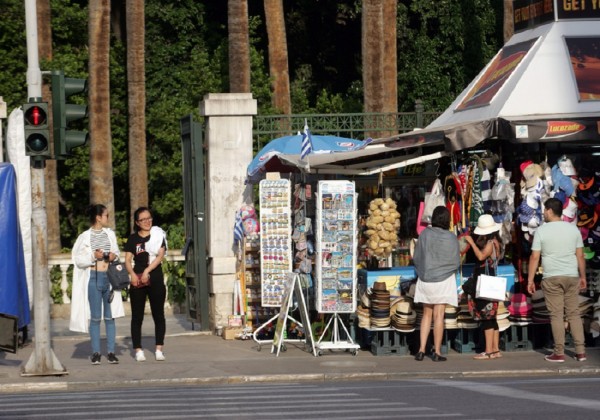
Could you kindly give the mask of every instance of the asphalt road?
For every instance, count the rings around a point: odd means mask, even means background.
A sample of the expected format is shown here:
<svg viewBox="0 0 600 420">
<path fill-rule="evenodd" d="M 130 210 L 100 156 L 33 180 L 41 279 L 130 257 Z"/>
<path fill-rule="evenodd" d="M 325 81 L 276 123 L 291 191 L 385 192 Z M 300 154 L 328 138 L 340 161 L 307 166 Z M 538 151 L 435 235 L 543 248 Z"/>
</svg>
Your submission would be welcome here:
<svg viewBox="0 0 600 420">
<path fill-rule="evenodd" d="M 9 394 L 0 396 L 0 419 L 155 419 L 194 418 L 214 419 L 233 418 L 263 419 L 267 418 L 288 419 L 474 419 L 528 419 L 535 420 L 570 419 L 597 419 L 600 415 L 600 403 L 597 390 L 600 385 L 599 377 L 570 376 L 566 377 L 523 377 L 480 379 L 427 379 L 395 381 L 347 381 L 336 383 L 249 384 L 245 385 L 135 388 L 95 391 Z"/>
</svg>

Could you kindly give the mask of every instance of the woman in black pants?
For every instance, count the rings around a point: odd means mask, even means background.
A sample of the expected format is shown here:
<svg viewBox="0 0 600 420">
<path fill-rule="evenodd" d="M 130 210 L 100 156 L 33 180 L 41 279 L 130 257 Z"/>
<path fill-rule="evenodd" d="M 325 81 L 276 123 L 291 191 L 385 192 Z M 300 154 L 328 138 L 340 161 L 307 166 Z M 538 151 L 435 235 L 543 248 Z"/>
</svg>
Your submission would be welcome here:
<svg viewBox="0 0 600 420">
<path fill-rule="evenodd" d="M 166 326 L 164 311 L 166 292 L 161 264 L 167 250 L 166 234 L 160 227 L 152 226 L 152 212 L 146 207 L 140 207 L 134 213 L 134 233 L 130 235 L 125 246 L 125 260 L 127 269 L 131 277 L 130 297 L 132 314 L 131 327 L 131 333 L 136 361 L 142 362 L 146 360 L 141 341 L 141 331 L 144 315 L 144 310 L 147 297 L 149 298 L 151 311 L 155 326 L 155 359 L 160 362 L 165 360 L 163 349 Z"/>
</svg>

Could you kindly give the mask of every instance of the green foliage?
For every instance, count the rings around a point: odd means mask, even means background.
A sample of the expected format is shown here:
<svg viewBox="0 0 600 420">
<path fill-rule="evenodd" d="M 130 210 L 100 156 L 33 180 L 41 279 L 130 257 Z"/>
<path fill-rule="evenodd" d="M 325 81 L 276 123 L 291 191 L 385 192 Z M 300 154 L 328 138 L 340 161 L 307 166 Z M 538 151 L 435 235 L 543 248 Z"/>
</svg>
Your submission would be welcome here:
<svg viewBox="0 0 600 420">
<path fill-rule="evenodd" d="M 493 10 L 487 0 L 469 0 L 451 1 L 447 0 L 433 3 L 414 1 L 407 5 L 400 3 L 398 10 L 398 83 L 399 111 L 413 111 L 415 100 L 422 99 L 426 110 L 444 110 L 484 66 L 502 44 L 498 42 Z"/>
<path fill-rule="evenodd" d="M 182 304 L 185 302 L 186 294 L 185 268 L 185 264 L 180 262 L 173 262 L 165 260 L 162 267 L 164 275 L 168 276 L 167 285 L 167 294 L 169 303 Z"/>
<path fill-rule="evenodd" d="M 7 104 L 7 112 L 10 113 L 12 109 L 27 101 L 27 95 L 26 76 L 27 64 L 25 59 L 26 55 L 25 22 L 24 2 L 13 0 L 1 2 L 2 17 L 0 19 L 0 54 L 3 69 L 0 73 L 0 95 Z"/>
<path fill-rule="evenodd" d="M 61 287 L 62 278 L 62 274 L 61 270 L 59 266 L 53 266 L 50 272 L 50 298 L 52 303 L 57 304 L 64 304 L 62 292 Z M 71 265 L 68 269 L 67 273 L 67 277 L 69 281 L 67 291 L 67 295 L 71 296 L 72 283 L 71 281 L 73 273 L 73 266 Z"/>
</svg>

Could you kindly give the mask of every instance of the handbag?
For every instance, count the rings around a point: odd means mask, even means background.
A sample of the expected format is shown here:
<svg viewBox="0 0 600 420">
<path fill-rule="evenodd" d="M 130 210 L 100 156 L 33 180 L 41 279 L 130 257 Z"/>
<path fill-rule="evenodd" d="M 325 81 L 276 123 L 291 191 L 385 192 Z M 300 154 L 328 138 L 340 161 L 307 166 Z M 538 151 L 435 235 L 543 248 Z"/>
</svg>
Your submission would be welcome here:
<svg viewBox="0 0 600 420">
<path fill-rule="evenodd" d="M 116 260 L 109 263 L 107 273 L 108 278 L 113 290 L 118 290 L 116 291 L 127 289 L 130 284 L 130 278 L 125 266 L 126 265 Z"/>
<path fill-rule="evenodd" d="M 440 180 L 436 179 L 433 185 L 430 193 L 425 197 L 423 215 L 422 213 L 421 221 L 430 224 L 434 209 L 439 206 L 445 206 L 445 197 L 443 192 L 443 188 Z"/>
</svg>

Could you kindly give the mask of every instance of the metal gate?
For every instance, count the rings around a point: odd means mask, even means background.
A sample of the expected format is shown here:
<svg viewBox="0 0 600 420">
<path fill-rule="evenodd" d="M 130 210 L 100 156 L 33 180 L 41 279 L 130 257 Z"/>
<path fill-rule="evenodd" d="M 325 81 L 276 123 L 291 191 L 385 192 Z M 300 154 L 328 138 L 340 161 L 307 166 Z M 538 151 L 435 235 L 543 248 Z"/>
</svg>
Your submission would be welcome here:
<svg viewBox="0 0 600 420">
<path fill-rule="evenodd" d="M 180 119 L 182 151 L 184 209 L 186 242 L 182 252 L 185 256 L 186 300 L 187 315 L 189 320 L 200 324 L 200 329 L 206 331 L 210 329 L 209 322 L 208 278 L 207 263 L 206 230 L 205 201 L 205 178 L 203 144 L 203 124 L 193 121 L 192 114 Z"/>
</svg>

